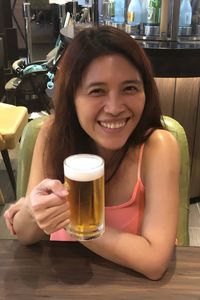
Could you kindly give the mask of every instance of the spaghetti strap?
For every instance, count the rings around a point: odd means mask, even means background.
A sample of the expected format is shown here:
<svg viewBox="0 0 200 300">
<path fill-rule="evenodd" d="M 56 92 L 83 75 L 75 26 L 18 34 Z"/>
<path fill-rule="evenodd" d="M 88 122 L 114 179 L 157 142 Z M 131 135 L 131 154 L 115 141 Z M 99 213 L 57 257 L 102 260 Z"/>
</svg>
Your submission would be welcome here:
<svg viewBox="0 0 200 300">
<path fill-rule="evenodd" d="M 140 148 L 139 154 L 138 165 L 137 175 L 137 179 L 140 179 L 141 177 L 141 167 L 143 154 L 144 146 L 146 144 L 143 143 Z"/>
</svg>

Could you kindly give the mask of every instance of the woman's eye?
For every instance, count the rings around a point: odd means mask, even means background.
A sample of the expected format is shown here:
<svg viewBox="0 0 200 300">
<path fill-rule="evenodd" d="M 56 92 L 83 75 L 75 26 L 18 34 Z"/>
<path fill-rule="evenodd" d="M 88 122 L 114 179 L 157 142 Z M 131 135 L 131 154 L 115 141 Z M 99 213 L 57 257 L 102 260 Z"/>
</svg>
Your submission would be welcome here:
<svg viewBox="0 0 200 300">
<path fill-rule="evenodd" d="M 127 93 L 136 93 L 138 91 L 138 87 L 134 86 L 128 86 L 124 88 L 124 91 Z"/>
<path fill-rule="evenodd" d="M 96 89 L 98 88 L 94 89 L 90 91 L 89 92 L 90 95 L 95 96 L 100 96 L 105 94 L 104 90 L 102 89 L 98 89 L 100 88 Z"/>
</svg>

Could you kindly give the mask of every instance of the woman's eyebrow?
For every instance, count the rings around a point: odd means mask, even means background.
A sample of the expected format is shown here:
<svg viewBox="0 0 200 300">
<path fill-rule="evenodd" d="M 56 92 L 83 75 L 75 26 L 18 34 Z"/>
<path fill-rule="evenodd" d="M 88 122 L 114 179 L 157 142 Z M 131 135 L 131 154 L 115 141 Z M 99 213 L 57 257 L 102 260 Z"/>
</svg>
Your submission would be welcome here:
<svg viewBox="0 0 200 300">
<path fill-rule="evenodd" d="M 134 84 L 142 84 L 142 80 L 136 79 L 134 80 L 126 80 L 121 83 L 124 84 L 131 84 L 129 83 Z M 106 82 L 100 81 L 96 81 L 98 82 L 91 82 L 87 84 L 87 87 L 90 87 L 102 85 L 106 85 Z"/>
<path fill-rule="evenodd" d="M 99 82 L 88 82 L 90 83 L 86 84 L 86 87 L 92 87 L 97 86 L 101 86 L 107 84 L 104 82 L 97 81 Z"/>
<path fill-rule="evenodd" d="M 136 79 L 134 80 L 126 80 L 122 83 L 125 84 L 143 84 L 142 80 Z"/>
</svg>

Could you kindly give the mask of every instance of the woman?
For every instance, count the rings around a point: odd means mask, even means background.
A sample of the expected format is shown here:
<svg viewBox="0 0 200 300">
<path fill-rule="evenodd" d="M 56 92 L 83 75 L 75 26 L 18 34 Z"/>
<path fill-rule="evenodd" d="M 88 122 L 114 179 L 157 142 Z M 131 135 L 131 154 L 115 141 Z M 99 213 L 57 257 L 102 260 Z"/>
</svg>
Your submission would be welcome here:
<svg viewBox="0 0 200 300">
<path fill-rule="evenodd" d="M 167 267 L 175 244 L 179 197 L 179 151 L 177 143 L 174 137 L 162 127 L 160 109 L 157 90 L 149 61 L 134 39 L 124 32 L 113 27 L 100 27 L 81 31 L 67 49 L 62 59 L 57 73 L 55 99 L 54 98 L 55 114 L 45 124 L 40 132 L 36 143 L 33 157 L 30 177 L 26 197 L 21 199 L 5 213 L 6 222 L 11 231 L 15 232 L 19 240 L 25 244 L 35 243 L 43 237 L 44 232 L 51 235 L 51 239 L 66 240 L 70 239 L 64 228 L 68 224 L 70 217 L 70 208 L 67 200 L 68 192 L 63 186 L 63 161 L 67 156 L 77 153 L 93 153 L 102 156 L 105 161 L 105 173 L 106 229 L 101 238 L 81 243 L 86 247 L 109 260 L 137 271 L 152 279 L 160 279 Z"/>
</svg>

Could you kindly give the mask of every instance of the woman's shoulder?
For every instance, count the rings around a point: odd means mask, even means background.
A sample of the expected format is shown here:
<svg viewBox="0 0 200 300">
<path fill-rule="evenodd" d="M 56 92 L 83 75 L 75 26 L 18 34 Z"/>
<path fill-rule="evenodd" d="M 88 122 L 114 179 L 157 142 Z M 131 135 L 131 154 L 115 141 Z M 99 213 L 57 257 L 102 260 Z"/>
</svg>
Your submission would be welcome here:
<svg viewBox="0 0 200 300">
<path fill-rule="evenodd" d="M 52 115 L 51 115 L 47 117 L 44 121 L 40 129 L 39 135 L 45 137 L 43 136 L 48 136 L 49 132 L 51 129 L 53 125 L 54 120 L 54 116 Z"/>
<path fill-rule="evenodd" d="M 178 173 L 180 169 L 180 152 L 179 145 L 177 141 L 175 136 L 170 132 L 166 130 L 162 129 L 156 129 L 151 135 L 145 144 L 144 151 L 143 160 L 143 164 L 142 173 L 143 181 L 144 183 L 146 178 L 156 170 L 157 173 L 159 173 L 158 169 L 161 170 L 169 170 L 173 173 L 174 172 Z"/>
<path fill-rule="evenodd" d="M 53 115 L 49 115 L 44 121 L 42 125 L 41 129 L 48 130 L 50 129 L 53 124 L 54 120 L 54 116 Z"/>
<path fill-rule="evenodd" d="M 177 147 L 178 143 L 176 138 L 170 131 L 163 129 L 157 129 L 153 131 L 146 143 L 146 145 L 148 148 L 155 147 Z"/>
<path fill-rule="evenodd" d="M 146 162 L 156 161 L 161 164 L 165 161 L 178 161 L 179 159 L 180 154 L 179 145 L 175 136 L 170 132 L 166 130 L 162 129 L 156 129 L 150 136 L 146 143 L 145 142 L 144 153 L 144 157 Z"/>
<path fill-rule="evenodd" d="M 169 131 L 164 129 L 154 129 L 144 144 L 137 145 L 134 147 L 130 147 L 128 154 L 129 159 L 133 159 L 132 160 L 140 155 L 141 151 L 144 152 L 145 156 L 147 156 L 158 153 L 163 149 L 163 150 L 167 151 L 171 149 L 173 152 L 173 149 L 179 148 L 177 140 L 173 134 Z"/>
</svg>

